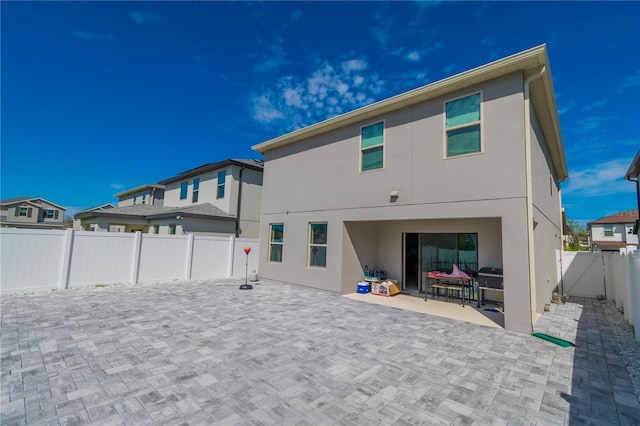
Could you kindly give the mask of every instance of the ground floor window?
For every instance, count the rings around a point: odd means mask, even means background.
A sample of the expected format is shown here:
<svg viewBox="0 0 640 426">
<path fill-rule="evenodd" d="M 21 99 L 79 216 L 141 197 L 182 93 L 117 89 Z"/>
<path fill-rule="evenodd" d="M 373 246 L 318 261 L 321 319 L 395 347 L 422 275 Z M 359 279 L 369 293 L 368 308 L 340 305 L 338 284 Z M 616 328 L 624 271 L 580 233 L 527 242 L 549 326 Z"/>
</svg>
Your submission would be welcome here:
<svg viewBox="0 0 640 426">
<path fill-rule="evenodd" d="M 327 245 L 327 223 L 309 223 L 309 266 L 320 267 L 326 267 Z"/>
<path fill-rule="evenodd" d="M 284 231 L 284 224 L 270 224 L 270 235 L 269 258 L 269 262 L 282 262 L 283 239 Z"/>
</svg>

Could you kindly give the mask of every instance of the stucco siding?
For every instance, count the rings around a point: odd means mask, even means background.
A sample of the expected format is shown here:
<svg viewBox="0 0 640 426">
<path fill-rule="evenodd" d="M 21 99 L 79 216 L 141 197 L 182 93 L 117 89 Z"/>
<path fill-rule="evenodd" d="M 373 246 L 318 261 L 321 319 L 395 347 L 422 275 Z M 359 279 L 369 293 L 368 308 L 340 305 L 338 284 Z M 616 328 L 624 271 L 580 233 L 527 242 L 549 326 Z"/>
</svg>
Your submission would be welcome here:
<svg viewBox="0 0 640 426">
<path fill-rule="evenodd" d="M 535 311 L 540 314 L 544 311 L 544 305 L 550 301 L 552 294 L 558 287 L 557 272 L 558 264 L 556 251 L 561 250 L 562 244 L 561 203 L 560 187 L 553 169 L 547 146 L 534 109 L 531 111 L 531 135 L 532 195 L 534 228 L 535 284 Z"/>
<path fill-rule="evenodd" d="M 478 232 L 479 266 L 505 267 L 505 302 L 510 308 L 505 311 L 505 320 L 509 329 L 529 332 L 531 327 L 526 314 L 521 320 L 522 312 L 530 312 L 530 294 L 528 284 L 528 254 L 526 234 L 526 201 L 523 197 L 503 200 L 469 201 L 453 203 L 436 203 L 432 205 L 377 207 L 366 209 L 343 209 L 307 212 L 294 212 L 263 215 L 263 220 L 260 237 L 261 241 L 260 275 L 267 278 L 340 293 L 353 292 L 365 265 L 386 269 L 391 278 L 402 281 L 402 232 Z M 323 269 L 308 267 L 309 222 L 328 222 L 328 240 L 327 267 Z M 269 263 L 269 225 L 273 223 L 284 223 L 284 239 L 282 263 Z"/>
<path fill-rule="evenodd" d="M 230 171 L 231 167 L 226 168 L 204 173 L 194 177 L 193 176 L 180 181 L 169 183 L 165 185 L 164 206 L 178 207 L 189 206 L 194 204 L 209 203 L 228 213 L 231 207 L 231 189 L 233 185 L 233 175 Z M 217 198 L 218 176 L 218 172 L 226 169 L 227 173 L 225 180 L 225 193 L 223 198 Z M 193 184 L 194 178 L 200 178 L 198 199 L 197 203 L 192 202 L 193 192 Z M 180 200 L 181 183 L 188 180 L 188 185 L 187 198 Z"/>
<path fill-rule="evenodd" d="M 397 205 L 521 197 L 525 195 L 524 168 L 524 138 L 522 94 L 517 92 L 522 80 L 520 74 L 512 74 L 506 78 L 486 85 L 404 108 L 379 117 L 273 150 L 265 152 L 265 182 L 262 211 L 266 213 L 310 211 L 345 208 L 366 208 L 388 205 L 391 191 L 398 191 Z M 444 102 L 459 95 L 480 91 L 484 94 L 484 153 L 444 160 L 444 133 L 443 114 Z M 360 127 L 383 120 L 385 125 L 384 169 L 361 173 L 359 169 L 360 141 Z"/>
</svg>

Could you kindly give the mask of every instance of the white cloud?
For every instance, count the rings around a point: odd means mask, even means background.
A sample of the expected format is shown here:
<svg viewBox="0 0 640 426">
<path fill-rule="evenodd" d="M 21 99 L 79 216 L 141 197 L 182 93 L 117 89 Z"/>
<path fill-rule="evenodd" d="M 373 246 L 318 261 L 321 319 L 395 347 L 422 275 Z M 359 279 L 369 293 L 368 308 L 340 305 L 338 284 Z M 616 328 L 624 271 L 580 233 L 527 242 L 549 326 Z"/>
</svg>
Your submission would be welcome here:
<svg viewBox="0 0 640 426">
<path fill-rule="evenodd" d="M 563 190 L 565 194 L 586 196 L 603 195 L 611 195 L 619 193 L 635 192 L 635 186 L 624 180 L 624 175 L 631 164 L 632 158 L 625 158 L 605 162 L 598 165 L 580 170 L 574 171 L 570 171 L 570 178 Z"/>
<path fill-rule="evenodd" d="M 117 190 L 120 190 L 125 188 L 125 185 L 123 184 L 116 183 L 112 183 L 108 185 L 110 186 L 110 187 Z"/>
<path fill-rule="evenodd" d="M 593 109 L 595 109 L 605 105 L 609 102 L 605 100 L 598 100 L 600 101 L 595 101 L 582 107 L 581 111 L 586 112 L 587 112 Z"/>
<path fill-rule="evenodd" d="M 634 75 L 629 76 L 622 79 L 622 83 L 618 89 L 618 93 L 621 93 L 627 90 L 635 87 L 640 86 L 640 71 L 636 71 Z"/>
<path fill-rule="evenodd" d="M 263 60 L 254 66 L 254 70 L 257 72 L 268 72 L 292 63 L 286 58 L 286 54 L 282 45 L 283 41 L 282 39 L 278 37 L 275 42 L 270 45 L 266 49 L 267 53 L 263 56 Z"/>
<path fill-rule="evenodd" d="M 257 97 L 253 99 L 253 104 L 254 118 L 258 121 L 262 123 L 268 123 L 280 119 L 284 118 L 284 116 L 272 103 L 269 94 L 265 94 Z"/>
<path fill-rule="evenodd" d="M 296 10 L 298 11 L 294 11 L 291 15 L 291 21 L 293 22 L 297 22 L 300 18 L 302 16 L 303 12 L 302 10 Z"/>
<path fill-rule="evenodd" d="M 138 24 L 143 25 L 148 24 L 157 23 L 161 20 L 159 15 L 155 13 L 135 12 L 130 12 L 128 15 L 131 20 Z"/>
<path fill-rule="evenodd" d="M 421 57 L 421 55 L 419 51 L 414 50 L 414 51 L 409 52 L 405 57 L 406 60 L 412 62 L 416 62 L 420 61 Z"/>
<path fill-rule="evenodd" d="M 442 72 L 445 74 L 451 74 L 456 67 L 457 65 L 452 63 L 442 68 Z"/>
<path fill-rule="evenodd" d="M 79 30 L 75 30 L 71 32 L 72 36 L 79 39 L 90 41 L 96 40 L 101 41 L 113 41 L 113 36 L 106 34 L 90 33 L 83 31 Z"/>
<path fill-rule="evenodd" d="M 374 102 L 383 90 L 385 83 L 376 73 L 368 75 L 362 72 L 368 69 L 368 62 L 361 58 L 346 60 L 334 65 L 327 62 L 322 63 L 314 70 L 304 77 L 287 76 L 279 79 L 273 87 L 253 97 L 252 102 L 254 118 L 259 122 L 268 124 L 282 131 L 289 131 L 306 126 Z"/>
</svg>

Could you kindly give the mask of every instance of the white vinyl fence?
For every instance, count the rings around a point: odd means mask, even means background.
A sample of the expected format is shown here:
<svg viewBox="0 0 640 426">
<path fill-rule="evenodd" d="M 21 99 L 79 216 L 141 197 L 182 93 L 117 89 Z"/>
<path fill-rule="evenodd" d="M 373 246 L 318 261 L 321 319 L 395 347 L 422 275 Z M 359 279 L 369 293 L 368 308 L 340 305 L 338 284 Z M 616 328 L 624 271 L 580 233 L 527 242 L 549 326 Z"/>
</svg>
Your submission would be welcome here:
<svg viewBox="0 0 640 426">
<path fill-rule="evenodd" d="M 245 266 L 248 260 L 248 272 L 257 272 L 259 241 L 254 239 L 197 235 L 162 235 L 135 233 L 113 233 L 101 232 L 16 229 L 5 228 L 0 231 L 0 292 L 7 293 L 91 286 L 98 284 L 132 283 L 175 280 L 196 280 L 245 276 Z M 251 247 L 251 252 L 247 257 L 244 247 Z"/>
<path fill-rule="evenodd" d="M 625 319 L 635 326 L 636 340 L 640 341 L 640 249 L 626 254 L 613 253 L 567 252 L 562 252 L 562 272 L 561 291 L 572 296 L 595 298 L 601 295 L 615 302 L 617 307 L 622 307 Z"/>
</svg>

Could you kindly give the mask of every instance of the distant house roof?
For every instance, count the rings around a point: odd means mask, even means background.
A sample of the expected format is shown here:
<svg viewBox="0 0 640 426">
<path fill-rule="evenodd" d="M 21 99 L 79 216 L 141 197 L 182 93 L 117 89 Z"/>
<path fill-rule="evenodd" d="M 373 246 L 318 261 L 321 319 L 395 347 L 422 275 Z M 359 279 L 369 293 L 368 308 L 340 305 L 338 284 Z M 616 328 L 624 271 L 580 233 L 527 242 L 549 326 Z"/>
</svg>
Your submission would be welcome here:
<svg viewBox="0 0 640 426">
<path fill-rule="evenodd" d="M 545 66 L 546 70 L 541 77 L 531 82 L 530 91 L 532 104 L 534 108 L 550 154 L 551 160 L 559 180 L 564 182 L 568 177 L 568 170 L 565 157 L 552 78 L 546 44 L 538 46 L 493 62 L 380 101 L 306 127 L 253 146 L 253 150 L 263 153 L 304 139 L 318 135 L 386 113 L 444 95 L 448 93 L 475 85 L 517 72 L 522 72 L 525 78 L 533 75 Z"/>
<path fill-rule="evenodd" d="M 114 195 L 114 197 L 118 197 L 118 198 L 145 190 L 146 189 L 150 189 L 148 190 L 155 189 L 164 190 L 165 186 L 164 185 L 152 184 L 146 184 L 130 189 L 129 189 Z"/>
<path fill-rule="evenodd" d="M 195 168 L 182 172 L 171 178 L 159 182 L 159 184 L 164 185 L 185 179 L 207 172 L 233 165 L 240 167 L 243 167 L 259 171 L 263 171 L 264 166 L 263 161 L 251 159 L 229 159 L 219 162 L 205 164 Z"/>
<path fill-rule="evenodd" d="M 624 224 L 633 223 L 639 219 L 639 215 L 638 210 L 629 210 L 629 211 L 617 213 L 616 214 L 604 217 L 588 223 L 587 225 L 590 226 L 593 224 Z"/>
<path fill-rule="evenodd" d="M 228 214 L 209 203 L 204 203 L 183 207 L 168 207 L 145 204 L 141 204 L 102 210 L 85 211 L 77 213 L 74 217 L 77 219 L 86 219 L 92 217 L 115 217 L 135 219 L 154 219 L 167 218 L 180 216 L 184 217 L 229 220 L 236 220 L 235 216 Z"/>
<path fill-rule="evenodd" d="M 31 204 L 35 204 L 35 201 L 38 200 L 44 202 L 60 209 L 61 210 L 66 210 L 66 208 L 52 202 L 41 197 L 18 197 L 15 198 L 0 200 L 0 205 L 10 205 L 23 202 L 28 202 Z"/>
<path fill-rule="evenodd" d="M 637 246 L 639 245 L 620 241 L 592 241 L 592 246 L 604 251 L 609 250 L 613 250 L 617 251 L 622 248 L 629 246 Z"/>
</svg>

